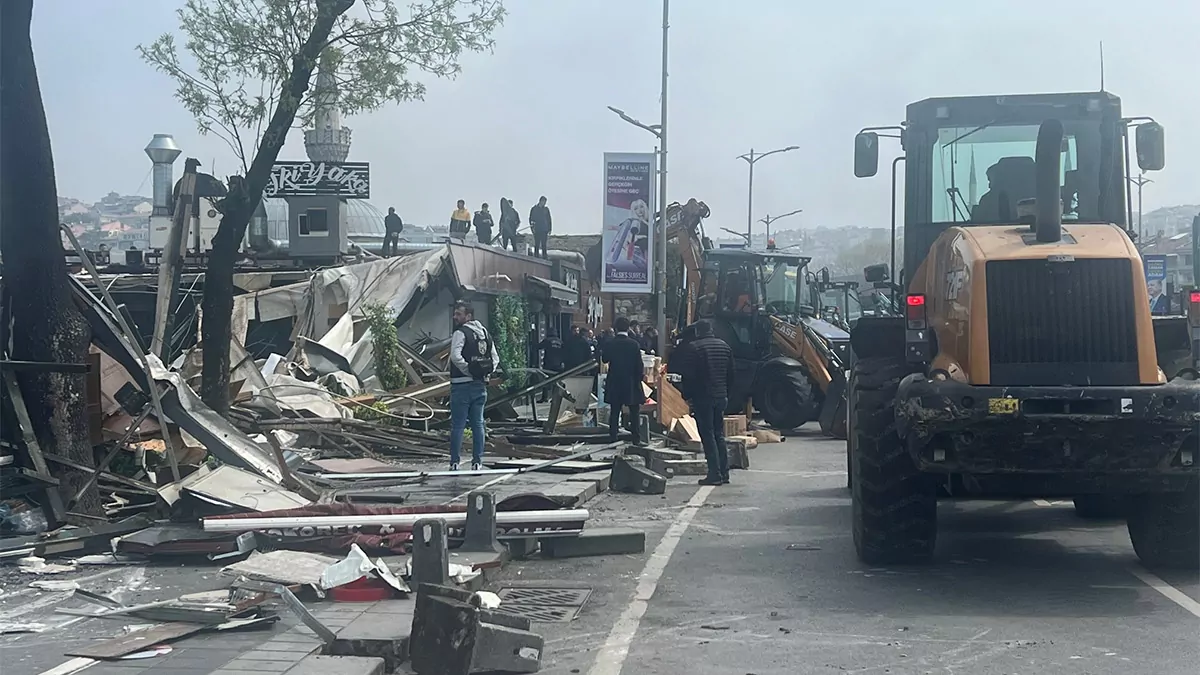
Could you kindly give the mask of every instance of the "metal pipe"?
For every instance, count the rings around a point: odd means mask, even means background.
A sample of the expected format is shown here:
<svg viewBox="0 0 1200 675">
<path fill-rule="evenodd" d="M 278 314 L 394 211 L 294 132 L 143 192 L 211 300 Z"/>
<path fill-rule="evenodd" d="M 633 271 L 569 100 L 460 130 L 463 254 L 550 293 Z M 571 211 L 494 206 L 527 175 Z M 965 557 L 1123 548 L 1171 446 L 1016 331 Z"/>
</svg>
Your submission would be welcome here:
<svg viewBox="0 0 1200 675">
<path fill-rule="evenodd" d="M 323 480 L 383 480 L 417 478 L 487 476 L 519 473 L 521 469 L 485 469 L 481 470 L 439 471 L 424 472 L 420 471 L 401 471 L 391 472 L 387 471 L 354 473 L 318 473 L 314 476 Z"/>
<path fill-rule="evenodd" d="M 385 525 L 411 527 L 418 521 L 425 519 L 443 519 L 448 527 L 465 526 L 467 515 L 465 511 L 389 514 L 375 515 L 270 517 L 248 518 L 203 518 L 203 529 L 207 532 L 242 532 L 267 529 L 306 527 L 376 526 Z M 571 523 L 588 520 L 589 512 L 585 509 L 567 509 L 563 510 L 539 510 L 500 512 L 496 514 L 497 525 L 510 525 Z"/>
<path fill-rule="evenodd" d="M 896 182 L 898 165 L 901 161 L 905 161 L 905 156 L 901 155 L 893 159 L 891 171 L 891 227 L 890 250 L 890 264 L 889 273 L 894 281 L 893 285 L 900 282 L 900 276 L 896 269 L 896 242 L 897 220 L 897 189 Z M 894 302 L 896 293 L 894 289 L 890 294 Z"/>
</svg>

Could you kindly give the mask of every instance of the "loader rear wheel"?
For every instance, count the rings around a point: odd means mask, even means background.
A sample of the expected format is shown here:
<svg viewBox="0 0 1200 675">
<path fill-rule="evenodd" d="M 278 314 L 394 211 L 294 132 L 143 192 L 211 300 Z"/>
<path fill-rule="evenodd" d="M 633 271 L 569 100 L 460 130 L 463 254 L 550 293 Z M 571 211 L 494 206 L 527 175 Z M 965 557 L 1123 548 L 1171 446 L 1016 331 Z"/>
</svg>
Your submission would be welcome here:
<svg viewBox="0 0 1200 675">
<path fill-rule="evenodd" d="M 911 372 L 904 362 L 889 358 L 868 358 L 855 362 L 850 393 L 852 450 L 850 456 L 854 543 L 859 559 L 866 564 L 909 564 L 929 562 L 935 548 L 937 524 L 936 484 L 932 477 L 919 472 L 908 454 L 903 441 L 897 434 L 894 412 L 894 401 L 899 381 Z"/>
<path fill-rule="evenodd" d="M 811 383 L 805 373 L 798 369 L 770 368 L 763 375 L 755 405 L 762 414 L 767 424 L 777 429 L 788 430 L 797 428 L 814 418 L 815 402 Z"/>
<path fill-rule="evenodd" d="M 1200 567 L 1200 485 L 1194 483 L 1184 492 L 1143 495 L 1130 500 L 1127 523 L 1130 539 L 1135 551 L 1142 563 L 1150 567 L 1178 568 L 1195 570 Z"/>
</svg>

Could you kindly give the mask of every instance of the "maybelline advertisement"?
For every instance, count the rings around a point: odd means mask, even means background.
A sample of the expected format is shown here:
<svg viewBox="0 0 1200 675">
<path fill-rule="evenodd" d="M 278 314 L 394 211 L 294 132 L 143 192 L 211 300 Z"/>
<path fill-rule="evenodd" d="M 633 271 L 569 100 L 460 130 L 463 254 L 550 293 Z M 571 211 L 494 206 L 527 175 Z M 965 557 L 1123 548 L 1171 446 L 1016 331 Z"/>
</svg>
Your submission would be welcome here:
<svg viewBox="0 0 1200 675">
<path fill-rule="evenodd" d="M 653 245 L 655 154 L 651 153 L 605 153 L 605 195 L 602 237 L 602 292 L 648 294 L 652 292 L 652 257 Z"/>
</svg>

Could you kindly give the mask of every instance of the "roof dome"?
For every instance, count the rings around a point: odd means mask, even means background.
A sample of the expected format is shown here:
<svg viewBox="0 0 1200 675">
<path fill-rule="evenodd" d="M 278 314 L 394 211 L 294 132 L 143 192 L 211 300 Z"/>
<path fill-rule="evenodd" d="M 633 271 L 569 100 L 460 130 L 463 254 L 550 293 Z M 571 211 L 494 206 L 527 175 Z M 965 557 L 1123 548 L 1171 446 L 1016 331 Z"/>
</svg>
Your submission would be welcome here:
<svg viewBox="0 0 1200 675">
<path fill-rule="evenodd" d="M 347 235 L 349 239 L 382 239 L 386 233 L 383 221 L 386 214 L 366 200 L 350 199 L 344 201 L 342 206 L 347 226 Z M 281 198 L 264 198 L 263 202 L 267 215 L 268 225 L 267 229 L 269 238 L 281 243 L 288 243 L 288 208 L 286 200 Z"/>
<path fill-rule="evenodd" d="M 360 237 L 384 237 L 386 233 L 384 222 L 385 214 L 366 200 L 352 199 L 343 202 L 348 238 L 353 239 Z"/>
</svg>

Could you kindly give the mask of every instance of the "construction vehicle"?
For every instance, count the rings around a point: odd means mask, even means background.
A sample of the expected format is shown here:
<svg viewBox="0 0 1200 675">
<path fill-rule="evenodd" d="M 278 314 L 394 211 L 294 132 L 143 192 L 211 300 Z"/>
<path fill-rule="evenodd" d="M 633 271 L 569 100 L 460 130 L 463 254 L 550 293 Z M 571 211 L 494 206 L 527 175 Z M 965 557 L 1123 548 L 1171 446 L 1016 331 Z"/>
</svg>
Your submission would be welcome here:
<svg viewBox="0 0 1200 675">
<path fill-rule="evenodd" d="M 1164 317 L 1163 321 L 1190 322 L 1190 331 L 1169 330 L 1152 320 L 1142 262 L 1129 234 L 1130 135 L 1135 136 L 1138 167 L 1155 172 L 1164 166 L 1163 128 L 1149 118 L 1123 118 L 1119 98 L 1103 92 L 929 99 L 909 105 L 903 126 L 863 129 L 855 139 L 854 173 L 860 178 L 877 174 L 881 130 L 900 136 L 904 169 L 903 317 L 862 316 L 852 330 L 847 451 L 853 499 L 853 537 L 859 559 L 869 564 L 927 562 L 936 543 L 938 494 L 1121 501 L 1133 547 L 1145 565 L 1196 568 L 1200 563 L 1200 379 L 1200 292 L 1191 292 L 1189 317 Z M 1180 334 L 1191 340 L 1183 368 L 1178 358 Z M 984 167 L 988 177 L 987 193 L 977 194 Z"/>
<path fill-rule="evenodd" d="M 772 427 L 792 429 L 817 420 L 823 432 L 837 438 L 845 438 L 845 360 L 849 347 L 849 333 L 817 317 L 808 301 L 807 270 L 810 257 L 768 246 L 767 250 L 756 251 L 743 248 L 714 248 L 702 231 L 702 220 L 711 213 L 706 205 L 693 199 L 684 205 L 673 204 L 668 210 L 667 234 L 681 260 L 685 280 L 677 316 L 682 329 L 674 336 L 676 346 L 693 336 L 688 327 L 701 318 L 712 321 L 715 334 L 730 345 L 734 357 L 736 377 L 730 388 L 728 412 L 739 413 L 751 403 Z"/>
</svg>

